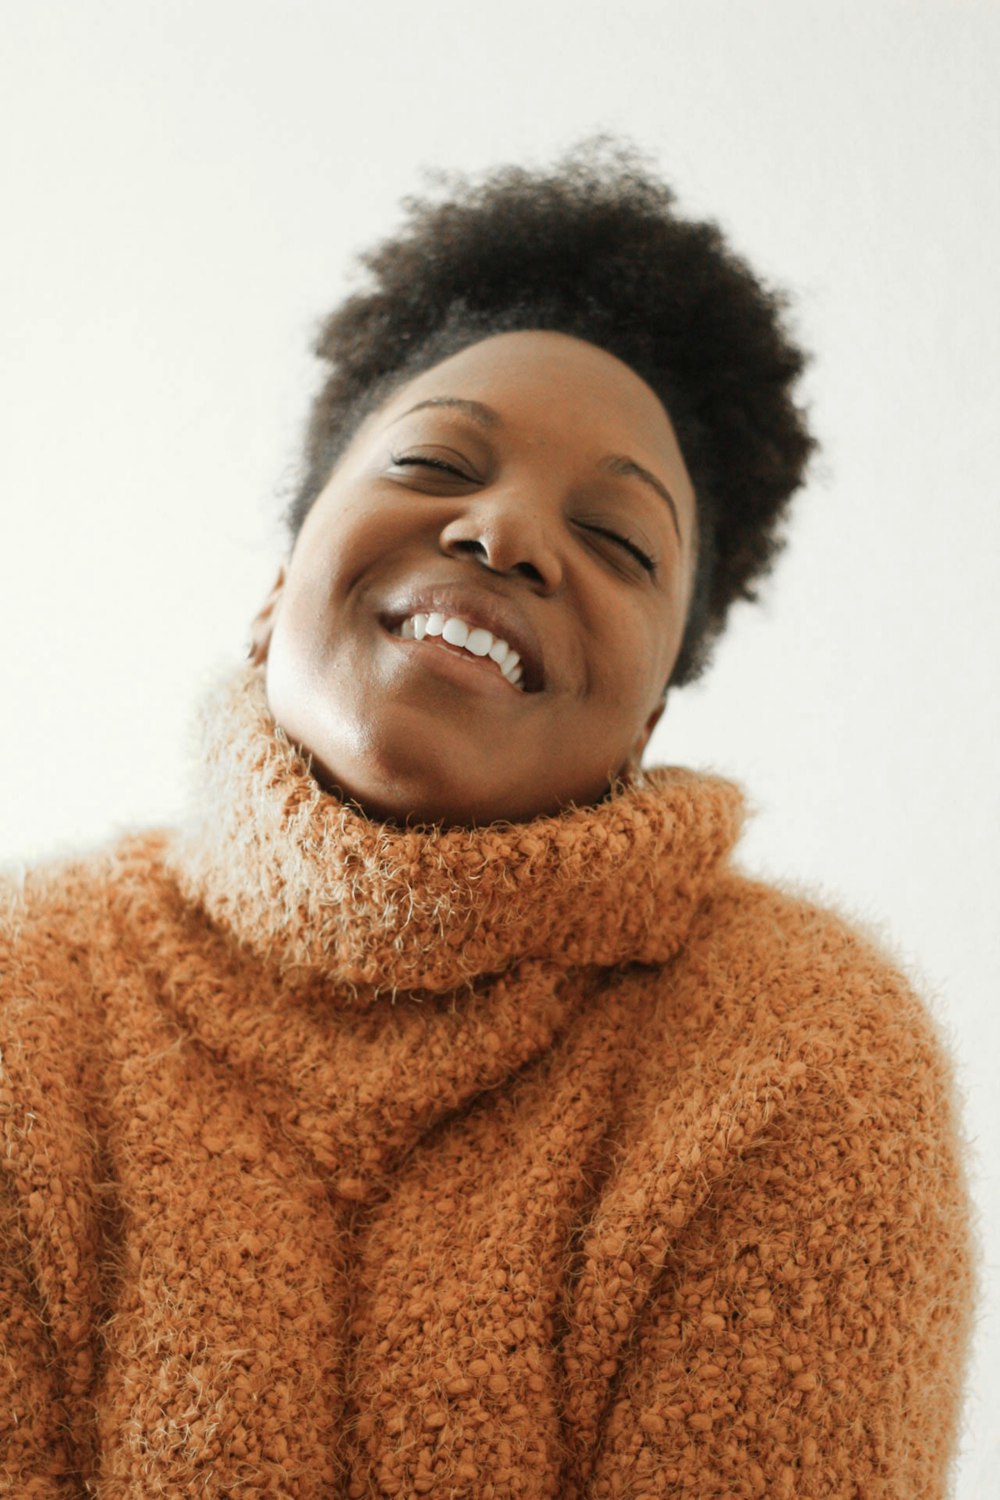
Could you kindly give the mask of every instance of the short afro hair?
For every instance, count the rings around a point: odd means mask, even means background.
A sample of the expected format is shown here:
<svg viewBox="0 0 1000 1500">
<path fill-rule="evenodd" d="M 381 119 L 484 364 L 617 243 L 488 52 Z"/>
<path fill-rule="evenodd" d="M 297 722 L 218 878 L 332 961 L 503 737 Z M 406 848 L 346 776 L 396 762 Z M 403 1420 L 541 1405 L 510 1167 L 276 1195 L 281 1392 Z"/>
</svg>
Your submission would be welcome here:
<svg viewBox="0 0 1000 1500">
<path fill-rule="evenodd" d="M 636 149 L 601 136 L 586 141 L 545 171 L 503 166 L 476 182 L 457 174 L 435 173 L 439 194 L 405 199 L 405 227 L 359 258 L 371 276 L 369 287 L 348 297 L 322 324 L 313 349 L 330 371 L 311 408 L 301 480 L 284 517 L 294 543 L 307 513 L 361 422 L 407 380 L 471 344 L 500 332 L 544 328 L 581 338 L 614 354 L 645 380 L 669 412 L 695 490 L 698 513 L 698 557 L 691 609 L 670 685 L 682 685 L 702 674 L 734 600 L 758 598 L 753 584 L 770 572 L 784 539 L 778 533 L 792 493 L 802 484 L 814 442 L 792 390 L 807 360 L 785 329 L 786 296 L 765 285 L 729 246 L 717 225 L 678 216 L 673 191 L 645 166 Z"/>
</svg>

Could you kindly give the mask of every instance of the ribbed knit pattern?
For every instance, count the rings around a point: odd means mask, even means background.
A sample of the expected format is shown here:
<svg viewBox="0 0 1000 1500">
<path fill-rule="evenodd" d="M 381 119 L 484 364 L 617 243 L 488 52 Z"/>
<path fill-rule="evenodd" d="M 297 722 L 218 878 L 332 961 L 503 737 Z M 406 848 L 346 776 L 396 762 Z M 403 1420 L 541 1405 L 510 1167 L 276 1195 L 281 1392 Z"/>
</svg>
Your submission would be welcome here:
<svg viewBox="0 0 1000 1500">
<path fill-rule="evenodd" d="M 259 668 L 222 683 L 205 706 L 198 792 L 183 830 L 132 835 L 99 854 L 32 872 L 0 905 L 0 1163 L 0 1494 L 22 1497 L 551 1497 L 841 1497 L 868 1500 L 944 1497 L 956 1438 L 972 1283 L 968 1206 L 949 1062 L 930 1015 L 884 957 L 830 913 L 738 875 L 728 860 L 742 814 L 739 791 L 720 779 L 669 769 L 616 788 L 603 804 L 516 826 L 404 830 L 371 822 L 321 789 L 268 715 Z"/>
</svg>

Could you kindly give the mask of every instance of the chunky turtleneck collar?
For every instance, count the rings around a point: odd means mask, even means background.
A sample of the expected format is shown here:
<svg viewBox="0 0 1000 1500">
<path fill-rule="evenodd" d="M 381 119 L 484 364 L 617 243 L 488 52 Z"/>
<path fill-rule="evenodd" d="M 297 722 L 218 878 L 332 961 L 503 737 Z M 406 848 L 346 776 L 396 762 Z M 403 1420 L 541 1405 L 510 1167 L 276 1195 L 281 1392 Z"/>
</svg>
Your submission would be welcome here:
<svg viewBox="0 0 1000 1500">
<path fill-rule="evenodd" d="M 617 786 L 602 803 L 518 824 L 497 823 L 478 828 L 401 827 L 372 821 L 322 788 L 268 711 L 263 668 L 249 665 L 232 674 L 208 694 L 200 712 L 201 746 L 192 819 L 177 835 L 168 860 L 183 893 L 247 947 L 285 969 L 303 967 L 351 986 L 443 992 L 531 957 L 566 966 L 664 962 L 682 945 L 691 917 L 735 841 L 743 813 L 739 788 L 721 779 L 676 768 L 647 771 L 635 784 Z"/>
</svg>

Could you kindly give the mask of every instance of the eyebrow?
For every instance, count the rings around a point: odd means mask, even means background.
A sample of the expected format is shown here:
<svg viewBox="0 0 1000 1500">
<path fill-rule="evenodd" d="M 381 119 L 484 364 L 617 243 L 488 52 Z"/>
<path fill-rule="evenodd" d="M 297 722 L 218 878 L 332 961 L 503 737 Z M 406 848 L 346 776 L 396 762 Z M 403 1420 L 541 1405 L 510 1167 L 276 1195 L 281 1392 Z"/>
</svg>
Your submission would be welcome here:
<svg viewBox="0 0 1000 1500">
<path fill-rule="evenodd" d="M 444 407 L 457 409 L 486 428 L 494 429 L 503 425 L 502 420 L 494 409 L 480 402 L 457 397 L 441 396 L 426 399 L 416 404 L 393 421 L 396 422 L 413 413 L 429 407 Z"/>
<path fill-rule="evenodd" d="M 667 503 L 678 539 L 682 540 L 681 530 L 677 505 L 672 495 L 665 485 L 651 472 L 626 455 L 610 454 L 605 456 L 597 463 L 600 469 L 619 476 L 636 478 L 650 487 Z M 457 410 L 485 428 L 494 430 L 504 425 L 498 412 L 482 402 L 458 397 L 440 396 L 426 399 L 410 408 L 394 421 L 426 408 L 443 407 Z"/>
</svg>

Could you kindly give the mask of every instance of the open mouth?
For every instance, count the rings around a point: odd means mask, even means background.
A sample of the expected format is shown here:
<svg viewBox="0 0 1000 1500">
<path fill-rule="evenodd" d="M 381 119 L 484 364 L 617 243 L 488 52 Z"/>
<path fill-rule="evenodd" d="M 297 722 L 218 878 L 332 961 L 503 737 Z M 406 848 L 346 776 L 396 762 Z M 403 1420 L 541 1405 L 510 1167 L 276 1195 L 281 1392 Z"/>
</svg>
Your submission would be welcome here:
<svg viewBox="0 0 1000 1500">
<path fill-rule="evenodd" d="M 518 652 L 503 638 L 482 626 L 467 622 L 459 616 L 435 612 L 418 612 L 406 616 L 388 629 L 399 639 L 423 642 L 473 662 L 503 678 L 510 687 L 519 692 L 529 692 L 533 690 L 526 677 L 525 666 Z"/>
</svg>

